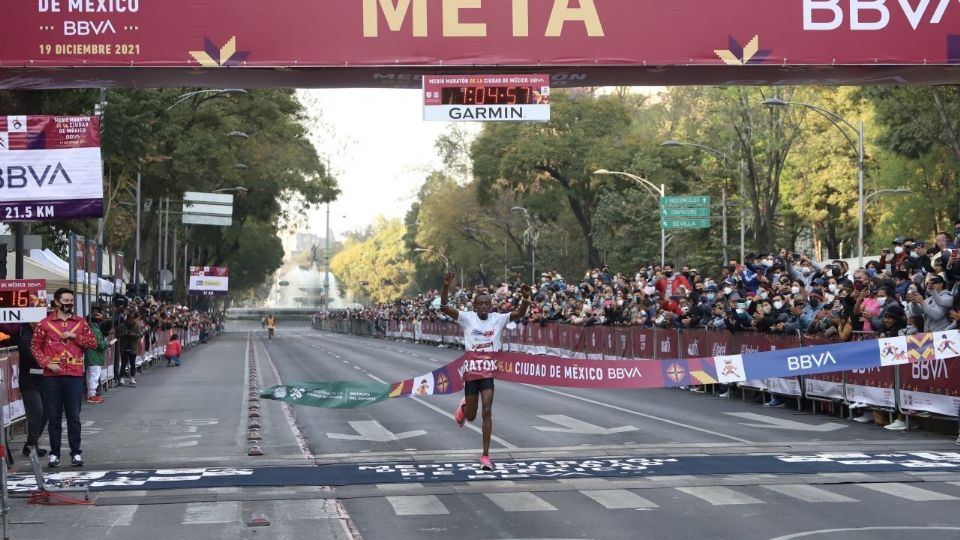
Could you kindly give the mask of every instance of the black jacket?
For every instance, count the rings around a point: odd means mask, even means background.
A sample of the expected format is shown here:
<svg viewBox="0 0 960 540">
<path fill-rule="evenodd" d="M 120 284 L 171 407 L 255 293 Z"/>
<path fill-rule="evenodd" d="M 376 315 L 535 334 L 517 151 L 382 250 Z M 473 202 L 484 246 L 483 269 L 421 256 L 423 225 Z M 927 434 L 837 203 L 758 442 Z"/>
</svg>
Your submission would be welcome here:
<svg viewBox="0 0 960 540">
<path fill-rule="evenodd" d="M 29 324 L 23 324 L 20 332 L 19 339 L 17 344 L 19 353 L 19 383 L 21 391 L 28 390 L 41 390 L 43 378 L 42 371 L 31 351 L 31 343 L 33 335 L 33 330 Z M 41 370 L 39 373 L 35 374 L 30 373 L 30 369 Z"/>
</svg>

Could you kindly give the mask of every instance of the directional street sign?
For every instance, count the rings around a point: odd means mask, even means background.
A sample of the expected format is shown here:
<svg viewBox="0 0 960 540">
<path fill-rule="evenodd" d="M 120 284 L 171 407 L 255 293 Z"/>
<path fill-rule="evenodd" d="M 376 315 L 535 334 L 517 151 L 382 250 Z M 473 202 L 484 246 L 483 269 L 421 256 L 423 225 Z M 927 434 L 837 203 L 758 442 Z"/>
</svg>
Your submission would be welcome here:
<svg viewBox="0 0 960 540">
<path fill-rule="evenodd" d="M 661 219 L 661 228 L 668 229 L 699 228 L 710 228 L 710 219 Z"/>
<path fill-rule="evenodd" d="M 661 207 L 661 218 L 674 218 L 695 217 L 710 218 L 710 207 L 704 207 L 688 208 L 680 207 Z"/>
<path fill-rule="evenodd" d="M 699 196 L 689 195 L 687 196 L 671 196 L 661 197 L 660 202 L 661 206 L 679 206 L 683 207 L 708 206 L 711 204 L 711 196 Z"/>
</svg>

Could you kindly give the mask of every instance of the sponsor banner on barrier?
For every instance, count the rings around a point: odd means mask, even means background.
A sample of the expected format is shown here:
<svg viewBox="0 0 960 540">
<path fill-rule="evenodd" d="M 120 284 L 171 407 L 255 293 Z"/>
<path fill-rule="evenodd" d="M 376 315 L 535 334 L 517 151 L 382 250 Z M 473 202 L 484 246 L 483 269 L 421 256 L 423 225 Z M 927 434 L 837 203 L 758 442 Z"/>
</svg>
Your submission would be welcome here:
<svg viewBox="0 0 960 540">
<path fill-rule="evenodd" d="M 901 388 L 901 408 L 911 410 L 926 411 L 951 416 L 957 416 L 960 403 L 960 357 L 947 360 L 934 358 L 921 360 L 898 368 Z"/>
<path fill-rule="evenodd" d="M 810 376 L 805 377 L 805 389 L 807 397 L 819 397 L 833 399 L 844 399 L 844 389 L 842 381 L 826 380 L 827 374 L 825 374 Z"/>
<path fill-rule="evenodd" d="M 395 383 L 389 387 L 389 397 L 455 393 L 463 387 L 462 376 L 466 371 L 491 371 L 497 379 L 534 385 L 582 388 L 653 388 L 705 384 L 742 382 L 751 379 L 770 379 L 849 370 L 880 367 L 884 360 L 875 342 L 862 341 L 773 351 L 745 355 L 733 355 L 703 358 L 660 360 L 582 360 L 515 353 L 488 353 L 468 352 L 446 366 L 418 378 Z M 274 387 L 263 392 L 264 398 L 323 407 L 356 407 L 382 400 L 383 387 L 364 386 L 361 398 L 354 400 L 343 396 L 354 387 L 351 383 L 304 383 L 296 385 L 285 385 L 285 391 Z M 913 341 L 933 343 L 928 334 L 913 336 Z M 791 383 L 783 383 L 788 393 L 794 391 Z M 304 388 L 316 392 L 310 396 Z M 289 391 L 295 388 L 303 391 Z"/>
<path fill-rule="evenodd" d="M 802 389 L 798 378 L 768 378 L 763 381 L 765 386 L 768 391 L 777 394 L 782 395 L 799 397 L 802 396 Z"/>
<path fill-rule="evenodd" d="M 876 367 L 852 370 L 845 373 L 845 399 L 850 403 L 858 402 L 879 407 L 892 408 L 896 406 L 895 395 L 894 367 Z"/>
</svg>

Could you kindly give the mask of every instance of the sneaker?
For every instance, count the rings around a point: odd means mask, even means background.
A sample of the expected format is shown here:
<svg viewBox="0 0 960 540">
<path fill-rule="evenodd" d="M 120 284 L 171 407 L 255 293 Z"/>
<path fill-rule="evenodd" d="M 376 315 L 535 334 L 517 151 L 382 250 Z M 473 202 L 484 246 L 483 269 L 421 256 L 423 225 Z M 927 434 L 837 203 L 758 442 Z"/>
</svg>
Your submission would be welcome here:
<svg viewBox="0 0 960 540">
<path fill-rule="evenodd" d="M 116 382 L 116 386 L 119 387 L 125 386 L 123 379 L 117 379 Z"/>
<path fill-rule="evenodd" d="M 102 403 L 105 401 L 99 396 L 95 395 L 90 397 L 86 398 L 87 403 L 97 404 Z"/>
<path fill-rule="evenodd" d="M 874 418 L 872 413 L 869 411 L 858 417 L 852 419 L 852 421 L 860 423 L 874 423 Z"/>
<path fill-rule="evenodd" d="M 136 387 L 137 385 L 137 383 L 134 377 L 130 377 L 129 380 L 129 386 Z"/>
<path fill-rule="evenodd" d="M 729 391 L 716 395 L 717 398 L 725 399 L 729 398 Z"/>
<path fill-rule="evenodd" d="M 84 464 L 81 454 L 77 454 L 73 455 L 71 459 L 71 462 L 74 467 L 82 467 Z"/>
<path fill-rule="evenodd" d="M 481 470 L 490 471 L 494 470 L 494 466 L 488 456 L 482 455 L 480 459 Z"/>
<path fill-rule="evenodd" d="M 60 461 L 59 463 L 59 459 L 58 455 L 50 454 L 48 460 L 48 466 L 51 468 L 55 468 L 59 467 Z"/>
<path fill-rule="evenodd" d="M 46 456 L 48 452 L 45 448 L 35 447 L 32 445 L 24 445 L 22 452 L 24 456 L 30 456 L 30 448 L 35 448 L 37 456 L 41 458 Z"/>
<path fill-rule="evenodd" d="M 466 418 L 463 409 L 464 405 L 465 407 L 466 401 L 464 397 L 460 403 L 455 413 L 454 417 L 459 427 L 463 427 L 465 423 Z"/>
<path fill-rule="evenodd" d="M 887 425 L 883 427 L 886 429 L 893 431 L 903 431 L 907 429 L 906 423 L 899 419 Z"/>
<path fill-rule="evenodd" d="M 785 403 L 784 401 L 780 399 L 775 397 L 768 402 L 764 404 L 765 407 L 778 408 L 782 407 L 786 404 Z"/>
</svg>

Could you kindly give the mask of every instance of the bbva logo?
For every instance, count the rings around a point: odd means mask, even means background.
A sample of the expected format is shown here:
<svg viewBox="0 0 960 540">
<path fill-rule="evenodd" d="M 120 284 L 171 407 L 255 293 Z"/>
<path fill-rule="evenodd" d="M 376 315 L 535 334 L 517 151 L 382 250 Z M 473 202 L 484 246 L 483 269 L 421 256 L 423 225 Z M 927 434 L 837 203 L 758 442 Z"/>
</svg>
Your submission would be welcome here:
<svg viewBox="0 0 960 540">
<path fill-rule="evenodd" d="M 807 355 L 791 356 L 787 358 L 788 368 L 791 371 L 803 369 L 810 369 L 816 367 L 821 367 L 830 364 L 836 365 L 838 363 L 830 351 L 815 355 Z"/>
</svg>

